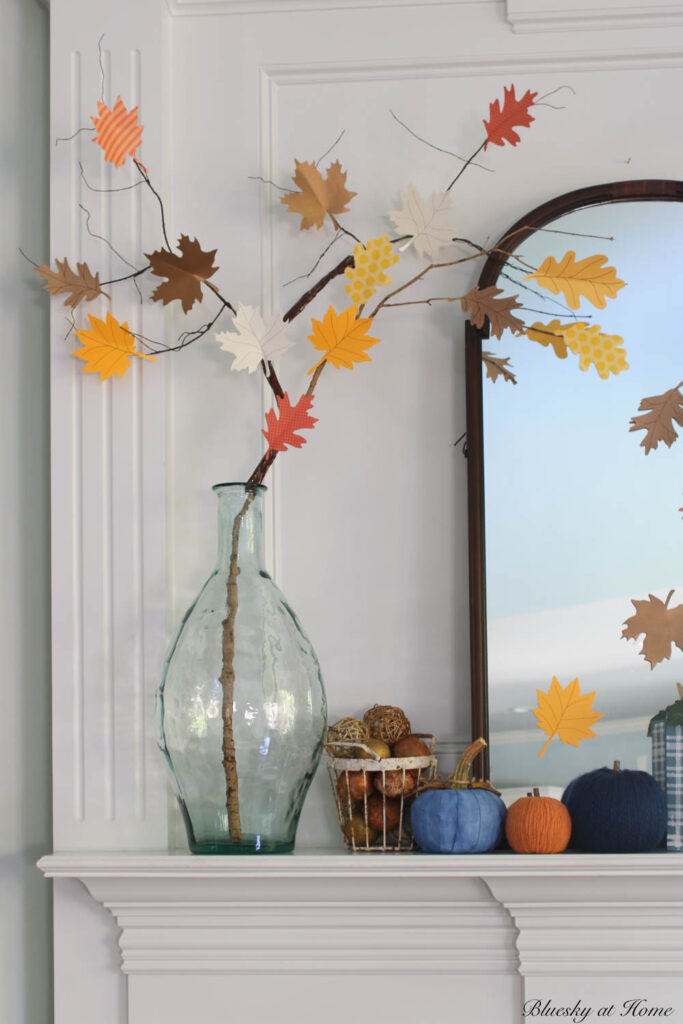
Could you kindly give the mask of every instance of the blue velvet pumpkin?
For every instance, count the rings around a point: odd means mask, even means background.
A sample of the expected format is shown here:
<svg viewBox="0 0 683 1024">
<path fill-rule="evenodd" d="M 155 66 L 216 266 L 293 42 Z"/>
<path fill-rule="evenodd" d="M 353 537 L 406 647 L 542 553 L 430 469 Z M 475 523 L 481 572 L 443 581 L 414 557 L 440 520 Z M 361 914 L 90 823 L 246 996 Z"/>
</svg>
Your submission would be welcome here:
<svg viewBox="0 0 683 1024">
<path fill-rule="evenodd" d="M 616 761 L 614 768 L 601 768 L 576 777 L 565 789 L 562 799 L 570 814 L 572 821 L 571 845 L 587 852 L 643 852 L 657 848 L 665 835 L 667 820 L 666 796 L 652 775 L 642 771 L 620 770 Z"/>
<path fill-rule="evenodd" d="M 506 811 L 504 803 L 496 793 L 483 788 L 471 788 L 443 789 L 433 788 L 419 793 L 412 804 L 410 816 L 411 826 L 416 842 L 423 851 L 429 853 L 476 853 L 492 850 L 501 842 Z"/>
</svg>

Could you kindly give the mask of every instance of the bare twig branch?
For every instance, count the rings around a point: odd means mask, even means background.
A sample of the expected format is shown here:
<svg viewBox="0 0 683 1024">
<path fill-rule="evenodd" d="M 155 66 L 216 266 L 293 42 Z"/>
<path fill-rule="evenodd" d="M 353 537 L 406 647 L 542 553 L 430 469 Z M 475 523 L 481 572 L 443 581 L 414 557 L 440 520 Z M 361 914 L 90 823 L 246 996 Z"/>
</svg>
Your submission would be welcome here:
<svg viewBox="0 0 683 1024">
<path fill-rule="evenodd" d="M 419 135 L 414 131 L 397 116 L 394 111 L 390 109 L 390 114 L 405 130 L 419 141 L 428 146 L 440 152 L 453 157 L 458 160 L 465 163 L 466 159 L 455 153 L 430 142 Z M 472 161 L 470 157 L 471 164 L 490 173 L 494 173 L 493 169 Z"/>
<path fill-rule="evenodd" d="M 119 253 L 113 245 L 106 237 L 91 230 L 90 223 L 91 213 L 86 207 L 79 203 L 79 208 L 86 214 L 86 229 L 89 235 L 94 238 L 100 240 L 105 243 L 114 254 L 124 263 L 135 271 L 137 272 L 137 268 L 128 260 Z"/>
<path fill-rule="evenodd" d="M 318 159 L 315 163 L 316 168 L 322 161 L 337 145 L 340 141 L 344 135 L 346 130 L 342 128 L 342 130 L 336 139 L 330 147 Z"/>
<path fill-rule="evenodd" d="M 331 247 L 343 236 L 343 232 L 336 232 L 332 240 L 325 248 L 316 261 L 312 268 L 305 274 L 300 275 L 284 283 L 284 288 L 294 283 L 299 280 L 305 279 L 311 276 L 315 271 Z"/>
<path fill-rule="evenodd" d="M 297 301 L 283 316 L 284 322 L 290 322 L 296 318 L 303 310 L 326 286 L 332 280 L 344 272 L 346 268 L 355 266 L 353 255 L 348 255 L 305 293 Z"/>
</svg>

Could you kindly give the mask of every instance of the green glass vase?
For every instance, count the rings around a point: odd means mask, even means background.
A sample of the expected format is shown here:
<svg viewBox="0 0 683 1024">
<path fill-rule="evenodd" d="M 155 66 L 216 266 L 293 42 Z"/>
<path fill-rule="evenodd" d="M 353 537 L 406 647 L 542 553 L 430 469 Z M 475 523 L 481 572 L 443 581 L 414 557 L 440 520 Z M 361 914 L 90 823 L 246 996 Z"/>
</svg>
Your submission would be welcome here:
<svg viewBox="0 0 683 1024">
<path fill-rule="evenodd" d="M 190 850 L 200 854 L 280 853 L 293 850 L 301 808 L 321 755 L 326 723 L 326 701 L 318 660 L 297 618 L 262 565 L 262 501 L 265 487 L 223 483 L 213 487 L 218 499 L 218 554 L 216 567 L 185 616 L 168 654 L 158 695 L 160 719 L 160 744 L 168 764 L 187 831 Z"/>
</svg>

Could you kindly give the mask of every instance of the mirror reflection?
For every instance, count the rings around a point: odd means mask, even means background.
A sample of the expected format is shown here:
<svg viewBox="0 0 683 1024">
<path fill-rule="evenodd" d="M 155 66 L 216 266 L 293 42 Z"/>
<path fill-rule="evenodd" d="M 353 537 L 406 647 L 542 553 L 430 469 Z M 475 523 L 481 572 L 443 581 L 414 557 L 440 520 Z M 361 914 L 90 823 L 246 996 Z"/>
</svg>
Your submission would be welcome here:
<svg viewBox="0 0 683 1024">
<path fill-rule="evenodd" d="M 651 667 L 642 655 L 642 639 L 623 639 L 624 622 L 635 614 L 633 602 L 654 595 L 665 601 L 671 589 L 670 607 L 683 603 L 683 519 L 683 439 L 644 453 L 644 431 L 628 430 L 642 400 L 678 386 L 683 378 L 680 332 L 683 319 L 683 293 L 679 284 L 679 256 L 683 234 L 683 203 L 628 202 L 575 211 L 526 239 L 497 281 L 507 294 L 518 294 L 526 309 L 517 312 L 525 323 L 578 319 L 622 338 L 629 369 L 602 380 L 593 365 L 581 371 L 578 353 L 559 359 L 554 348 L 508 332 L 483 344 L 497 357 L 507 357 L 517 383 L 488 377 L 483 368 L 486 573 L 491 778 L 498 787 L 563 786 L 576 775 L 619 759 L 623 767 L 650 770 L 649 718 L 676 698 L 676 682 L 683 682 L 683 653 L 673 644 L 670 657 Z M 572 312 L 561 299 L 524 280 L 527 266 L 538 267 L 549 254 L 559 260 L 572 248 L 578 258 L 603 253 L 626 285 L 602 310 L 585 303 Z M 554 738 L 539 758 L 547 737 L 537 725 L 538 689 L 547 693 L 555 676 L 563 688 L 577 677 L 582 694 L 595 692 L 592 708 L 603 715 L 592 728 L 597 735 L 573 746 Z"/>
</svg>

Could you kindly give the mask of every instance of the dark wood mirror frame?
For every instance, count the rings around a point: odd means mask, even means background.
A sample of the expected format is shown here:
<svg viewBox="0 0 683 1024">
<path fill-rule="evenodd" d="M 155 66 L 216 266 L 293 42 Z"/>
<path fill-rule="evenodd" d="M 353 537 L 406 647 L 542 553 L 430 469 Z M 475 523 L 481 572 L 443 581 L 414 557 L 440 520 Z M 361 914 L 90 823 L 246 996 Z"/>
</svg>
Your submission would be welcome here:
<svg viewBox="0 0 683 1024">
<path fill-rule="evenodd" d="M 468 502 L 471 691 L 472 738 L 489 739 L 487 650 L 485 526 L 482 367 L 482 342 L 490 336 L 489 322 L 479 329 L 468 321 L 466 325 L 466 415 Z M 611 183 L 579 189 L 554 198 L 528 213 L 505 232 L 484 265 L 477 284 L 481 288 L 495 285 L 508 257 L 494 250 L 515 250 L 536 230 L 571 212 L 599 205 L 639 201 L 662 201 L 683 202 L 683 181 L 645 179 Z M 484 750 L 474 773 L 489 778 L 488 750 Z"/>
</svg>

